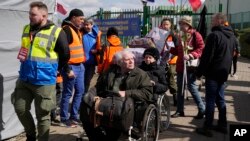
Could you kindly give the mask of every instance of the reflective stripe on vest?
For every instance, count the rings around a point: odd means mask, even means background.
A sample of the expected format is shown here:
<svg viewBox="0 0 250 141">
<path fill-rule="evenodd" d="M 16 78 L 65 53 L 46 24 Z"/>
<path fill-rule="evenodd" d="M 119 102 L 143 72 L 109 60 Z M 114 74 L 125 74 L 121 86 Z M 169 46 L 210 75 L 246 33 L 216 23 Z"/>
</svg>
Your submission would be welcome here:
<svg viewBox="0 0 250 141">
<path fill-rule="evenodd" d="M 42 30 L 37 33 L 36 34 L 33 40 L 33 41 L 31 41 L 29 33 L 30 29 L 30 27 L 29 25 L 25 27 L 22 37 L 22 47 L 29 49 L 29 55 L 28 59 L 32 61 L 41 62 L 47 62 L 56 63 L 59 61 L 57 60 L 58 56 L 57 54 L 54 50 L 56 41 L 58 37 L 61 30 L 62 29 L 55 26 L 51 26 L 50 29 L 46 30 Z"/>
<path fill-rule="evenodd" d="M 32 36 L 30 36 L 30 25 L 26 25 L 24 29 L 22 37 L 22 48 L 26 48 L 28 50 L 27 59 L 22 62 L 20 68 L 19 75 L 19 79 L 32 84 L 37 85 L 54 85 L 56 82 L 56 74 L 58 66 L 58 56 L 56 52 L 54 50 L 57 40 L 62 29 L 54 25 L 51 25 L 50 27 L 42 29 Z"/>
<path fill-rule="evenodd" d="M 74 29 L 69 26 L 70 29 L 72 34 L 73 41 L 70 45 L 69 43 L 70 55 L 70 60 L 67 62 L 70 64 L 80 63 L 85 62 L 86 59 L 85 56 L 83 48 L 82 40 L 82 36 L 78 30 L 78 33 L 75 32 Z"/>
</svg>

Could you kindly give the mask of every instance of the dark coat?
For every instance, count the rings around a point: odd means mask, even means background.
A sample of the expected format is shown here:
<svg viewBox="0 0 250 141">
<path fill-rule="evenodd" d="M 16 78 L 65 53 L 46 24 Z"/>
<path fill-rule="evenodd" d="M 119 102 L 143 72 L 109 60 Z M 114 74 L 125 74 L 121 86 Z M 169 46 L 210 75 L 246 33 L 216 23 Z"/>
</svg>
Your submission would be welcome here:
<svg viewBox="0 0 250 141">
<path fill-rule="evenodd" d="M 145 72 L 139 68 L 136 67 L 126 75 L 122 81 L 123 82 L 121 90 L 125 92 L 126 96 L 132 97 L 135 100 L 150 102 L 152 101 L 153 93 L 153 88 L 149 77 L 146 72 Z M 97 81 L 96 88 L 98 97 L 99 96 L 104 97 L 108 96 L 113 89 L 114 85 L 114 80 L 120 75 L 121 75 L 120 67 L 117 65 L 111 65 L 109 69 L 100 75 Z"/>
<path fill-rule="evenodd" d="M 227 81 L 230 67 L 232 62 L 233 52 L 234 48 L 236 48 L 237 43 L 233 31 L 230 27 L 222 26 L 217 26 L 212 28 L 212 33 L 207 37 L 205 48 L 202 54 L 199 66 L 196 73 L 198 77 L 202 76 L 203 75 L 208 79 L 214 80 L 219 82 L 223 82 Z"/>
<path fill-rule="evenodd" d="M 151 79 L 151 80 L 155 82 L 155 86 L 154 84 L 153 89 L 154 93 L 158 94 L 162 94 L 166 92 L 168 90 L 166 76 L 166 72 L 164 67 L 157 65 L 157 63 L 156 62 L 148 65 L 149 64 L 147 64 L 143 61 L 141 65 L 138 67 L 140 68 L 145 71 L 146 71 L 149 76 Z"/>
</svg>

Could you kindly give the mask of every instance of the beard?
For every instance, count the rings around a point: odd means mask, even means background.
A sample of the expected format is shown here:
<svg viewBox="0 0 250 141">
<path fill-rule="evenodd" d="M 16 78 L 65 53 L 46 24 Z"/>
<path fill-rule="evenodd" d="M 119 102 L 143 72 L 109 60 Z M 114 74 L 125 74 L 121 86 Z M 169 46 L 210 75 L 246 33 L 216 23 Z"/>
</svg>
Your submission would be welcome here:
<svg viewBox="0 0 250 141">
<path fill-rule="evenodd" d="M 30 25 L 32 29 L 38 29 L 42 24 L 42 20 L 38 20 L 40 21 L 33 23 L 35 22 L 30 22 Z"/>
</svg>

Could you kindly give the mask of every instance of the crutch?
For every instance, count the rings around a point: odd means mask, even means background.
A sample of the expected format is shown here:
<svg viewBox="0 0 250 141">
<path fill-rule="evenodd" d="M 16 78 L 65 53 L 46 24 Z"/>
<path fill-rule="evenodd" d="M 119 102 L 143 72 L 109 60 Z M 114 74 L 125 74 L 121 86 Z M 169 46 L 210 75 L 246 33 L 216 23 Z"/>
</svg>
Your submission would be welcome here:
<svg viewBox="0 0 250 141">
<path fill-rule="evenodd" d="M 188 100 L 188 96 L 187 85 L 187 69 L 186 64 L 187 62 L 184 58 L 184 56 L 183 56 L 183 60 L 184 64 L 183 65 L 184 69 L 183 71 L 182 86 L 182 94 L 184 97 L 185 98 Z M 187 42 L 187 33 L 184 33 L 183 38 L 182 45 L 183 43 L 183 53 L 184 51 L 183 55 L 184 55 L 186 55 L 188 51 Z"/>
</svg>

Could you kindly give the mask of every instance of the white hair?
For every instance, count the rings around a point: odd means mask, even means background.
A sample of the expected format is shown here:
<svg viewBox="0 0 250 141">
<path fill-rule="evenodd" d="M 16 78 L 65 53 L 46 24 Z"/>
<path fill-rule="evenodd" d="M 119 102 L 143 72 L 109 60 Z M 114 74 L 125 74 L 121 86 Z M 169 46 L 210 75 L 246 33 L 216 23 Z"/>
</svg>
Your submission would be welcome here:
<svg viewBox="0 0 250 141">
<path fill-rule="evenodd" d="M 123 60 L 125 56 L 133 56 L 131 57 L 135 58 L 135 55 L 130 51 L 125 49 L 122 51 L 118 51 L 120 52 L 115 53 L 112 59 L 112 63 L 115 64 L 119 65 L 120 67 L 122 64 Z"/>
</svg>

